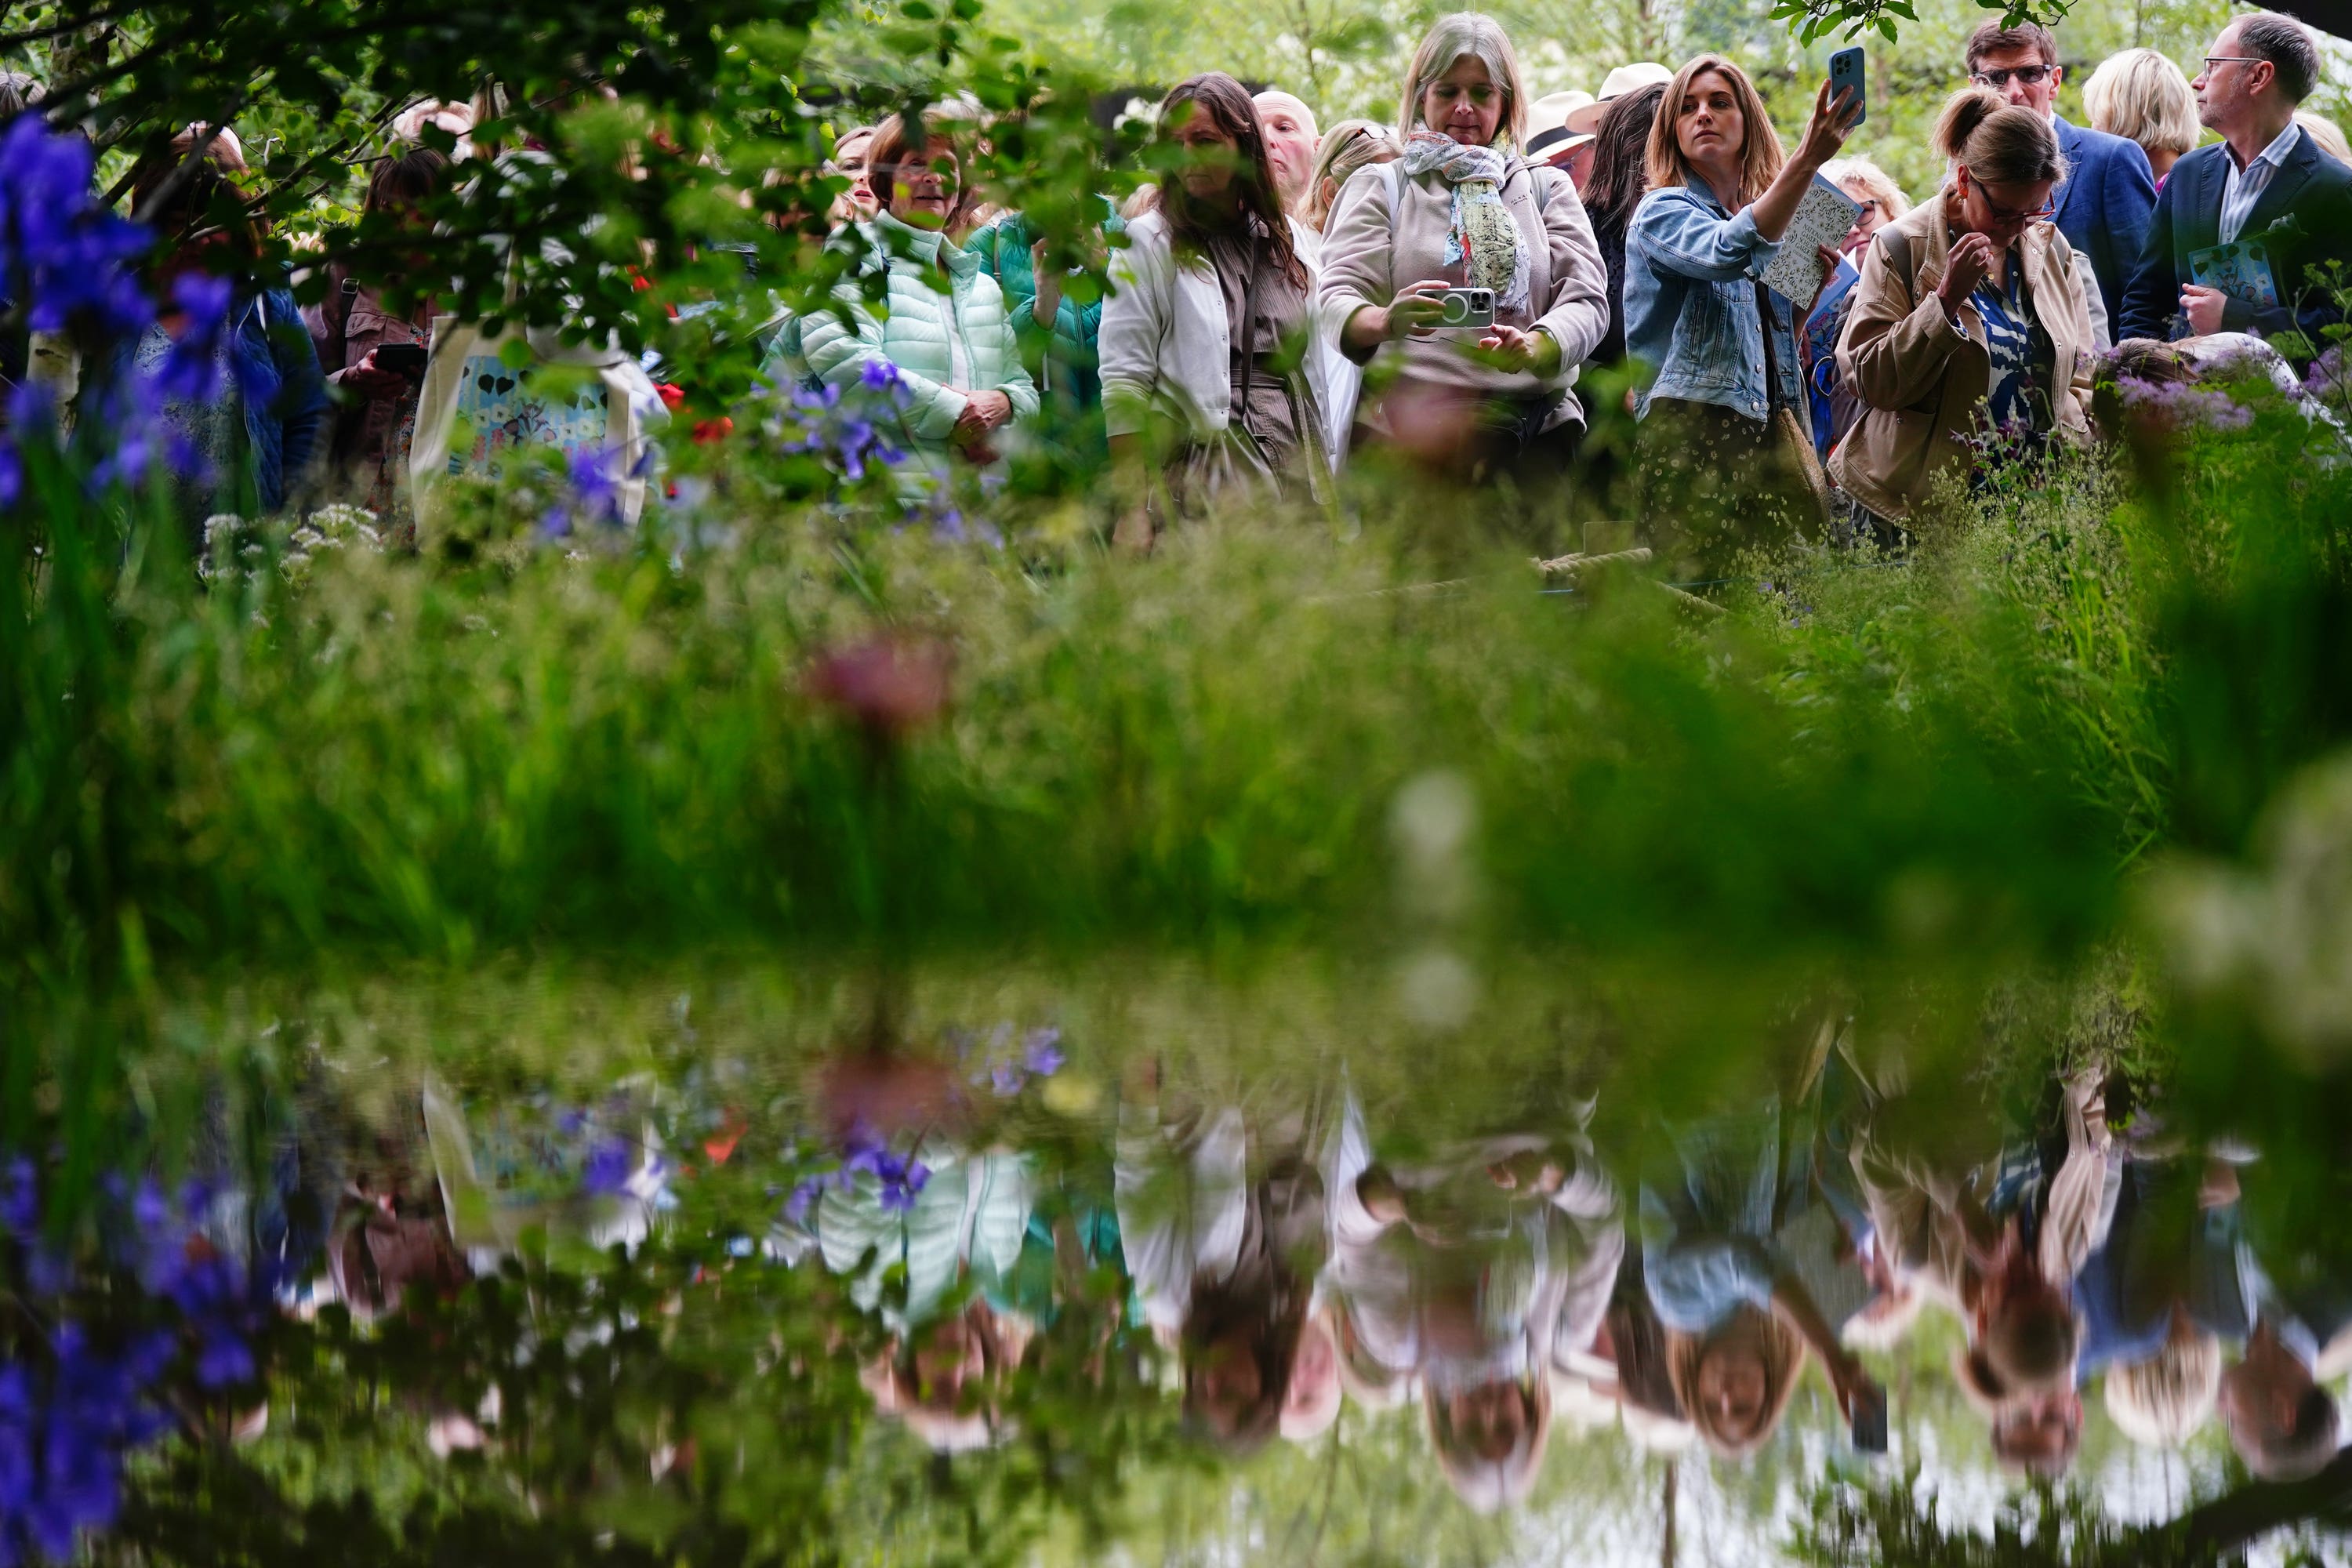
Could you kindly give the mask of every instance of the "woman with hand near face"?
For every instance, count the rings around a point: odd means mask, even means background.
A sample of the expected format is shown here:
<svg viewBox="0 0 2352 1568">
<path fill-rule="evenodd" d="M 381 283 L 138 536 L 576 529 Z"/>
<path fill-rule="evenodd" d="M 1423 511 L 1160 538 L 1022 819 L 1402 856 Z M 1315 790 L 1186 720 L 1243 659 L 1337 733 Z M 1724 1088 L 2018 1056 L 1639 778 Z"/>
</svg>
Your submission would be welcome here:
<svg viewBox="0 0 2352 1568">
<path fill-rule="evenodd" d="M 1367 437 L 1462 483 L 1507 475 L 1522 488 L 1551 484 L 1564 476 L 1585 422 L 1571 384 L 1608 327 L 1607 276 L 1580 196 L 1563 172 L 1529 164 L 1519 153 L 1526 100 L 1508 37 L 1491 17 L 1462 12 L 1439 19 L 1423 40 L 1406 75 L 1398 121 L 1405 154 L 1394 165 L 1360 171 L 1348 181 L 1324 238 L 1323 306 L 1339 321 L 1340 348 L 1360 365 L 1379 360 L 1394 366 L 1395 379 L 1360 416 Z M 1493 325 L 1442 325 L 1446 290 L 1467 287 L 1493 291 Z"/>
<path fill-rule="evenodd" d="M 2065 162 L 2047 121 L 2032 110 L 2005 105 L 1996 91 L 1978 86 L 1950 99 L 1936 129 L 1935 145 L 1952 163 L 1951 178 L 1935 196 L 1875 236 L 1864 255 L 1852 314 L 1837 355 L 1842 377 L 1865 405 L 1862 418 L 1832 458 L 1831 473 L 1878 526 L 1909 524 L 1937 476 L 1972 464 L 1968 437 L 1991 430 L 2036 445 L 2053 437 L 2087 440 L 2094 345 L 2085 289 L 2096 286 L 2048 216 L 2052 191 L 2065 174 Z"/>
<path fill-rule="evenodd" d="M 876 374 L 892 373 L 906 393 L 899 421 L 908 448 L 941 469 L 952 459 L 981 467 L 999 461 L 1006 426 L 1036 414 L 1039 395 L 1023 363 L 999 286 L 973 256 L 943 233 L 961 191 L 961 163 L 939 126 L 929 116 L 918 128 L 894 117 L 878 127 L 869 146 L 868 181 L 880 211 L 847 232 L 866 251 L 862 271 L 888 273 L 887 318 L 875 315 L 853 283 L 837 289 L 855 327 L 829 310 L 790 320 L 771 349 L 770 378 L 784 385 L 801 371 L 845 390 Z"/>
<path fill-rule="evenodd" d="M 1805 191 L 1850 132 L 1862 107 L 1822 86 L 1796 153 L 1786 155 L 1758 94 L 1738 66 L 1719 56 L 1702 55 L 1685 64 L 1668 86 L 1652 129 L 1646 160 L 1652 189 L 1636 211 L 1627 243 L 1624 309 L 1628 353 L 1653 378 L 1635 405 L 1643 430 L 1643 520 L 1672 573 L 1710 574 L 1728 568 L 1739 546 L 1787 531 L 1811 510 L 1773 437 L 1777 410 L 1804 410 L 1793 327 L 1811 300 L 1788 301 L 1761 284 Z M 1820 247 L 1825 279 L 1835 272 L 1836 251 Z"/>
<path fill-rule="evenodd" d="M 1316 276 L 1307 231 L 1283 213 L 1259 117 L 1245 89 L 1224 72 L 1209 72 L 1181 82 L 1163 101 L 1156 137 L 1174 168 L 1128 228 L 1129 244 L 1114 259 L 1099 331 L 1099 365 L 1110 451 L 1123 498 L 1114 538 L 1124 546 L 1146 550 L 1171 517 L 1198 515 L 1214 500 L 1250 494 L 1278 500 L 1320 500 L 1328 479 L 1318 393 L 1306 368 Z"/>
</svg>

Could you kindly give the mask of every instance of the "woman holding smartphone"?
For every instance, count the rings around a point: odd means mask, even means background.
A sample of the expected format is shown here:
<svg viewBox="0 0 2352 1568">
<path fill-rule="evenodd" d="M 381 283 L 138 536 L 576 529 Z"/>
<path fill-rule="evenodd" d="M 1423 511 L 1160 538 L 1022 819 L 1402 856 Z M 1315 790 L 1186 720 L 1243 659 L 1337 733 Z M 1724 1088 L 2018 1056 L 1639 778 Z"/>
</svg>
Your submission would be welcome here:
<svg viewBox="0 0 2352 1568">
<path fill-rule="evenodd" d="M 1652 128 L 1646 157 L 1650 191 L 1635 212 L 1627 242 L 1623 312 L 1628 353 L 1650 376 L 1638 398 L 1644 525 L 1671 574 L 1710 575 L 1729 566 L 1739 546 L 1786 532 L 1811 504 L 1801 496 L 1773 437 L 1777 413 L 1805 408 L 1792 322 L 1802 311 L 1761 283 L 1808 186 L 1859 121 L 1863 104 L 1823 85 L 1796 153 L 1786 155 L 1759 97 L 1738 66 L 1717 55 L 1702 55 L 1685 64 L 1667 88 Z M 1823 277 L 1834 273 L 1836 253 L 1822 247 Z"/>
<path fill-rule="evenodd" d="M 1436 472 L 1469 484 L 1504 475 L 1521 487 L 1548 488 L 1564 476 L 1585 422 L 1571 387 L 1580 366 L 1609 329 L 1606 272 L 1581 202 L 1569 177 L 1519 156 L 1525 102 L 1516 55 L 1505 32 L 1491 17 L 1465 12 L 1440 18 L 1420 46 L 1405 79 L 1397 125 L 1405 148 L 1401 161 L 1357 172 L 1341 191 L 1324 235 L 1321 304 L 1339 325 L 1340 349 L 1353 362 L 1392 361 L 1396 378 L 1359 413 L 1367 444 L 1391 447 Z M 1444 325 L 1449 290 L 1481 289 L 1492 295 L 1492 324 Z"/>
</svg>

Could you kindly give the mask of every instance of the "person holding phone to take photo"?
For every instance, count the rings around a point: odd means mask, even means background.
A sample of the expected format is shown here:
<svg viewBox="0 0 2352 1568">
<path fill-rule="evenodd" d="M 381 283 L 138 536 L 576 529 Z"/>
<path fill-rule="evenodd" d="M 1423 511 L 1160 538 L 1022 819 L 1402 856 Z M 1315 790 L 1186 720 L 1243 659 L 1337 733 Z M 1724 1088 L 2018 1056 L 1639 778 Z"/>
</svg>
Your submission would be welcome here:
<svg viewBox="0 0 2352 1568">
<path fill-rule="evenodd" d="M 1393 362 L 1396 379 L 1359 414 L 1367 447 L 1384 446 L 1438 473 L 1470 484 L 1505 474 L 1523 489 L 1549 488 L 1564 476 L 1585 421 L 1571 387 L 1579 367 L 1608 331 L 1606 271 L 1580 196 L 1564 173 L 1529 163 L 1519 153 L 1526 102 L 1513 46 L 1493 18 L 1462 12 L 1438 20 L 1423 41 L 1407 73 L 1399 110 L 1402 159 L 1357 172 L 1339 193 L 1325 232 L 1321 303 L 1339 324 L 1339 347 L 1354 363 Z M 1490 289 L 1496 304 L 1492 326 L 1441 326 L 1447 289 Z"/>
<path fill-rule="evenodd" d="M 1786 533 L 1816 507 L 1773 437 L 1779 412 L 1805 408 L 1793 326 L 1811 302 L 1786 300 L 1761 283 L 1804 194 L 1863 116 L 1862 101 L 1823 84 L 1795 153 L 1786 155 L 1759 95 L 1738 66 L 1717 55 L 1702 55 L 1686 63 L 1668 87 L 1653 125 L 1646 158 L 1651 190 L 1636 210 L 1628 238 L 1624 305 L 1628 350 L 1651 378 L 1638 395 L 1644 528 L 1671 574 L 1707 576 L 1728 565 L 1741 546 Z M 1820 247 L 1823 279 L 1835 274 L 1837 253 Z"/>
</svg>

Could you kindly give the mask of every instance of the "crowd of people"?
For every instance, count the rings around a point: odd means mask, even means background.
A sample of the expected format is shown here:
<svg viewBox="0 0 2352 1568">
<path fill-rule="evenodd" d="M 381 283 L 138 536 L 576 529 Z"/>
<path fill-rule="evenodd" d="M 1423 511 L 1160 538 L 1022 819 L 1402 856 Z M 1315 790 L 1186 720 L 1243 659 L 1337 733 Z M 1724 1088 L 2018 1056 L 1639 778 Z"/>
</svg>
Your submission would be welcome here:
<svg viewBox="0 0 2352 1568">
<path fill-rule="evenodd" d="M 1970 36 L 1931 141 L 1943 180 L 1917 205 L 1874 161 L 1843 155 L 1865 104 L 1822 83 L 1793 147 L 1784 145 L 1747 72 L 1721 54 L 1613 68 L 1599 90 L 1531 94 L 1511 40 L 1490 16 L 1460 12 L 1433 25 L 1405 69 L 1393 121 L 1349 118 L 1323 130 L 1312 105 L 1212 70 L 1180 82 L 1158 104 L 1150 163 L 1160 177 L 1098 214 L 1108 290 L 1072 287 L 1050 237 L 986 188 L 987 118 L 967 102 L 840 132 L 832 245 L 852 274 L 827 309 L 751 309 L 770 384 L 817 395 L 887 385 L 910 488 L 1037 451 L 1113 476 L 1116 541 L 1140 548 L 1182 520 L 1234 501 L 1322 505 L 1349 462 L 1381 463 L 1527 505 L 1585 495 L 1584 516 L 1633 517 L 1675 574 L 1706 577 L 1748 546 L 1819 531 L 1899 546 L 1941 491 L 2039 452 L 2093 440 L 2095 374 L 2117 349 L 2191 376 L 2225 349 L 2271 356 L 2260 339 L 2296 331 L 2309 352 L 2340 314 L 2332 268 L 2352 259 L 2352 172 L 2336 128 L 2302 109 L 2322 74 L 2315 35 L 2291 17 L 2258 12 L 2228 22 L 2193 79 L 2155 50 L 2126 50 L 2090 73 L 2080 127 L 2055 111 L 2066 68 L 2048 28 L 1989 23 Z M 331 265 L 323 302 L 298 311 L 284 289 L 236 279 L 227 397 L 169 401 L 168 416 L 216 478 L 196 509 L 271 512 L 320 473 L 408 540 L 415 509 L 445 475 L 495 470 L 501 448 L 522 440 L 604 448 L 642 490 L 648 449 L 678 394 L 620 354 L 530 341 L 532 353 L 593 371 L 587 404 L 549 411 L 510 376 L 514 350 L 421 306 L 405 316 Z M 171 174 L 194 147 L 192 129 L 142 178 L 167 232 L 245 168 L 234 133 L 212 134 L 192 181 Z M 374 165 L 365 210 L 400 216 L 466 167 L 412 142 Z M 1812 256 L 1782 256 L 1801 204 L 1825 184 L 1854 205 L 1843 236 L 1806 229 Z M 160 298 L 222 271 L 237 237 L 215 232 L 167 258 Z M 422 105 L 405 125 L 468 129 L 462 105 Z M 170 313 L 133 357 L 161 363 L 173 330 Z"/>
<path fill-rule="evenodd" d="M 1181 83 L 1161 101 L 1156 132 L 1172 176 L 1129 203 L 1108 297 L 1090 319 L 1048 305 L 1019 255 L 1021 372 L 1100 405 L 1121 496 L 1117 537 L 1139 545 L 1223 495 L 1311 501 L 1350 456 L 1381 454 L 1413 471 L 1543 499 L 1580 484 L 1606 506 L 1626 453 L 1589 435 L 1614 413 L 1579 393 L 1587 373 L 1631 363 L 1634 507 L 1675 570 L 1705 574 L 1759 538 L 1820 522 L 1898 545 L 1949 479 L 2094 437 L 2094 373 L 2121 345 L 2186 344 L 2159 361 L 2179 370 L 2233 351 L 2267 359 L 2259 337 L 2300 330 L 2311 353 L 2340 313 L 2329 268 L 2352 259 L 2351 175 L 2335 126 L 2300 108 L 2320 79 L 2317 42 L 2299 22 L 2265 12 L 2231 20 L 2192 79 L 2155 50 L 2127 50 L 2091 73 L 2086 127 L 2055 112 L 2065 68 L 2048 28 L 1987 24 L 1971 36 L 1932 142 L 1946 179 L 1918 205 L 1871 159 L 1841 157 L 1864 106 L 1823 83 L 1794 148 L 1784 147 L 1746 72 L 1721 55 L 1617 68 L 1600 90 L 1529 97 L 1511 41 L 1491 18 L 1465 12 L 1433 25 L 1408 66 L 1393 125 L 1348 119 L 1319 133 L 1309 105 L 1212 71 Z M 1807 190 L 1825 180 L 1858 208 L 1843 237 L 1818 248 L 1811 297 L 1790 299 L 1763 281 Z M 880 251 L 915 217 L 872 178 L 871 132 L 844 136 L 845 224 Z M 1021 219 L 973 203 L 945 217 L 945 239 L 1002 258 L 1021 252 L 991 236 Z M 838 381 L 890 354 L 885 321 L 863 321 L 864 359 L 824 367 L 782 352 L 777 374 Z M 952 178 L 960 131 L 935 115 L 922 140 Z M 1491 293 L 1492 317 L 1463 315 L 1464 290 Z M 1003 363 L 1001 344 L 973 341 L 971 363 Z"/>
<path fill-rule="evenodd" d="M 2316 1257 L 2252 1242 L 2240 1184 L 2262 1157 L 2243 1138 L 2195 1143 L 2168 1130 L 2166 1106 L 2109 1104 L 2125 1082 L 2094 1065 L 2050 1080 L 2034 1109 L 2012 1119 L 1970 1098 L 1906 1084 L 1832 1019 L 1777 1093 L 1698 1119 L 1615 1125 L 1616 1158 L 1596 1144 L 1596 1100 L 1554 1083 L 1491 1132 L 1448 1138 L 1370 1114 L 1344 1073 L 1307 1091 L 1233 1100 L 1171 1081 L 1150 1057 L 1128 1063 L 1108 1140 L 1026 1148 L 955 1081 L 1007 1091 L 1061 1065 L 1055 1031 L 1032 1031 L 1011 1074 L 905 1047 L 833 1064 L 821 1105 L 847 1138 L 840 1168 L 797 1184 L 765 1233 L 734 1255 L 834 1275 L 878 1345 L 860 1375 L 877 1409 L 943 1454 L 1000 1444 L 1018 1423 L 1013 1380 L 1054 1342 L 1101 1377 L 1108 1357 L 1157 1353 L 1188 1431 L 1224 1457 L 1323 1441 L 1350 1405 L 1367 1420 L 1411 1411 L 1447 1485 L 1482 1512 L 1524 1500 L 1541 1473 L 1556 1421 L 1619 1427 L 1643 1449 L 1743 1462 L 1776 1441 L 1818 1368 L 1806 1426 L 1843 1429 L 1831 1443 L 1869 1454 L 1889 1446 L 1888 1392 L 1867 1369 L 1939 1313 L 1958 1331 L 1948 1374 L 2007 1473 L 2054 1479 L 2075 1467 L 2094 1383 L 2116 1427 L 2135 1444 L 2176 1448 L 2213 1423 L 2258 1479 L 2297 1480 L 2333 1462 L 2342 1439 L 2332 1381 L 2352 1366 L 2352 1293 Z M 544 1230 L 634 1247 L 675 1221 L 677 1169 L 645 1108 L 616 1099 L 582 1125 L 540 1127 L 530 1111 L 459 1101 L 428 1079 L 405 1133 L 327 1158 L 305 1180 L 328 1182 L 325 1274 L 295 1277 L 301 1310 L 335 1300 L 367 1320 L 399 1310 L 405 1291 L 450 1289 Z M 278 1193 L 253 1205 L 280 1230 L 304 1205 Z M 730 1151 L 746 1131 L 730 1110 L 708 1116 Z M 1914 1391 L 1891 1429 L 1917 1432 Z"/>
</svg>

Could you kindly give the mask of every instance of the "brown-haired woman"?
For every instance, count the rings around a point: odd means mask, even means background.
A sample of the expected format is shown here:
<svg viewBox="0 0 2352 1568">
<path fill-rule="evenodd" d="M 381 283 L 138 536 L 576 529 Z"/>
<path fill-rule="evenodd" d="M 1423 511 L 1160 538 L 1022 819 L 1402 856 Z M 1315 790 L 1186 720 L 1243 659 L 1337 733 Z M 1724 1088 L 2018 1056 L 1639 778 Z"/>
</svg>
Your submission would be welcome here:
<svg viewBox="0 0 2352 1568">
<path fill-rule="evenodd" d="M 1174 514 L 1198 514 L 1213 497 L 1250 491 L 1282 500 L 1321 498 L 1328 477 L 1317 392 L 1300 366 L 1311 329 L 1316 274 L 1305 233 L 1282 211 L 1255 105 L 1238 80 L 1213 71 L 1181 82 L 1163 100 L 1156 136 L 1178 165 L 1148 210 L 1129 222 L 1128 247 L 1115 258 L 1097 342 L 1110 453 L 1123 489 L 1116 539 L 1132 548 L 1148 548 L 1162 522 L 1149 494 L 1150 469 L 1159 468 Z"/>
<path fill-rule="evenodd" d="M 1979 430 L 2000 431 L 2035 446 L 2052 437 L 2087 440 L 2094 349 L 2084 269 L 2049 216 L 2051 192 L 2066 169 L 2048 121 L 2026 109 L 2008 106 L 1995 89 L 1974 86 L 1953 96 L 1935 128 L 1934 145 L 1952 163 L 1952 177 L 1937 195 L 1878 233 L 1868 247 L 1838 356 L 1841 375 L 1865 405 L 1860 421 L 1832 456 L 1830 471 L 1857 504 L 1885 523 L 1908 524 L 1940 475 L 1966 471 L 1973 459 L 1966 438 Z"/>
<path fill-rule="evenodd" d="M 1822 85 L 1797 151 L 1786 156 L 1759 95 L 1738 66 L 1717 55 L 1702 55 L 1686 63 L 1665 88 L 1644 153 L 1650 192 L 1640 201 L 1628 235 L 1623 305 L 1627 351 L 1651 378 L 1635 401 L 1643 424 L 1644 519 L 1674 573 L 1724 567 L 1738 543 L 1793 522 L 1802 509 L 1771 433 L 1778 411 L 1804 408 L 1793 330 L 1796 303 L 1767 289 L 1761 279 L 1818 169 L 1839 150 L 1862 110 Z M 1835 253 L 1822 247 L 1824 275 L 1835 269 Z"/>
<path fill-rule="evenodd" d="M 415 520 L 406 503 L 404 479 L 424 371 L 421 355 L 411 369 L 379 363 L 380 349 L 424 349 L 430 343 L 430 295 L 420 294 L 404 313 L 391 310 L 378 283 L 362 283 L 340 261 L 326 268 L 328 292 L 317 305 L 305 307 L 303 315 L 329 386 L 342 395 L 329 448 L 331 469 L 359 504 L 376 513 L 390 542 L 404 547 L 414 542 Z M 380 160 L 371 176 L 362 205 L 362 220 L 380 213 L 408 224 L 445 177 L 448 161 L 437 151 L 422 147 Z"/>
<path fill-rule="evenodd" d="M 1610 310 L 1610 327 L 1587 363 L 1611 367 L 1622 362 L 1626 354 L 1623 296 L 1628 235 L 1634 212 L 1649 188 L 1646 162 L 1652 129 L 1666 90 L 1662 83 L 1622 96 L 1610 103 L 1598 126 L 1587 184 L 1581 193 L 1607 273 Z"/>
</svg>

